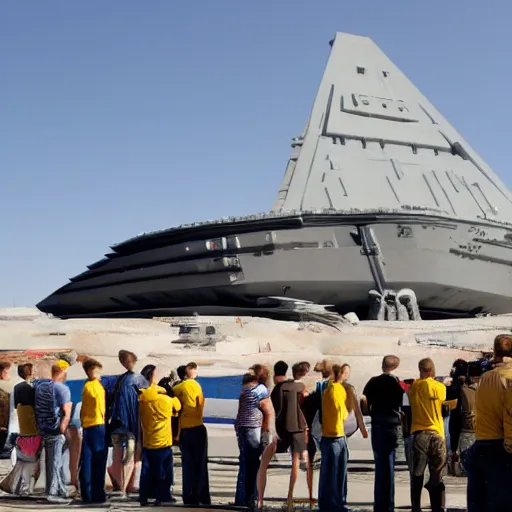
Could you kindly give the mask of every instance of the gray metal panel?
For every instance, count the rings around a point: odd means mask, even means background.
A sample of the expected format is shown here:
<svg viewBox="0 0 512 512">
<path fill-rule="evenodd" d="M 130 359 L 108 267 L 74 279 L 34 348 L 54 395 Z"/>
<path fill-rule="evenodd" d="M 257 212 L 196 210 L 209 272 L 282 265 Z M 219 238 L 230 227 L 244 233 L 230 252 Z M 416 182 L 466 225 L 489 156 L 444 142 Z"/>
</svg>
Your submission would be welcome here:
<svg viewBox="0 0 512 512">
<path fill-rule="evenodd" d="M 282 212 L 297 210 L 358 210 L 362 212 L 377 209 L 401 211 L 412 209 L 425 214 L 436 214 L 468 220 L 485 219 L 499 221 L 512 221 L 512 196 L 497 176 L 423 95 L 369 38 L 340 33 L 335 38 L 301 145 L 294 144 L 293 155 L 272 210 Z"/>
</svg>

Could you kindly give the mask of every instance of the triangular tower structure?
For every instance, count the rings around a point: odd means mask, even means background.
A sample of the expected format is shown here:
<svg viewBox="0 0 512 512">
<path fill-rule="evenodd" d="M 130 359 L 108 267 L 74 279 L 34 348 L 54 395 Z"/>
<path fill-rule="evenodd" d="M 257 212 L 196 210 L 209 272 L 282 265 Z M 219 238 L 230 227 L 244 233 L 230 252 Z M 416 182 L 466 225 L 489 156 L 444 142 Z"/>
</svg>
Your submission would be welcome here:
<svg viewBox="0 0 512 512">
<path fill-rule="evenodd" d="M 273 207 L 274 211 L 333 209 L 341 211 L 410 211 L 430 213 L 474 221 L 487 220 L 512 221 L 512 196 L 498 177 L 425 97 L 387 57 L 370 38 L 338 33 L 331 43 L 332 49 L 304 134 L 296 140 L 286 173 Z"/>
</svg>

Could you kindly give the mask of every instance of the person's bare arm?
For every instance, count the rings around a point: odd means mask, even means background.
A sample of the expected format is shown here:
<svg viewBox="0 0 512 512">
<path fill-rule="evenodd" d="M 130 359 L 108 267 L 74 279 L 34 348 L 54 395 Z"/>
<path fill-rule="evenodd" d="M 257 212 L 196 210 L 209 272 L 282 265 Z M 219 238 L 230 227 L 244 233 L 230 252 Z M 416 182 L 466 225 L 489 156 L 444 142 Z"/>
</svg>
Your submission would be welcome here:
<svg viewBox="0 0 512 512">
<path fill-rule="evenodd" d="M 368 438 L 368 434 L 364 421 L 363 415 L 359 404 L 356 397 L 354 401 L 355 402 L 355 406 L 354 410 L 358 426 L 362 434 L 363 438 L 367 439 Z"/>
<path fill-rule="evenodd" d="M 64 435 L 69 425 L 71 417 L 72 403 L 73 402 L 68 402 L 62 406 L 62 410 L 64 414 L 64 415 L 61 420 L 60 425 L 60 433 Z"/>
<path fill-rule="evenodd" d="M 364 414 L 368 415 L 369 411 L 369 405 L 367 399 L 368 398 L 364 395 L 362 395 L 360 399 L 360 407 L 362 414 L 364 411 Z"/>
<path fill-rule="evenodd" d="M 270 398 L 266 398 L 260 401 L 259 406 L 264 416 L 264 423 L 267 425 L 268 431 L 274 435 L 276 435 L 275 412 Z"/>
</svg>

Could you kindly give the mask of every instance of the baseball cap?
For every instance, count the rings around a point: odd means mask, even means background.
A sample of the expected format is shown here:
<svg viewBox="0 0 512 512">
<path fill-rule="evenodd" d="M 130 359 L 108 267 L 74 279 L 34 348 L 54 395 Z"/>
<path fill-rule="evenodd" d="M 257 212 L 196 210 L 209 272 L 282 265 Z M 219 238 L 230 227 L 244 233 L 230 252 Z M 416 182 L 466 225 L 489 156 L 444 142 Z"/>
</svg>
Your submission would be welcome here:
<svg viewBox="0 0 512 512">
<path fill-rule="evenodd" d="M 67 371 L 67 370 L 70 366 L 70 364 L 66 361 L 62 359 L 60 359 L 54 364 L 62 371 Z"/>
</svg>

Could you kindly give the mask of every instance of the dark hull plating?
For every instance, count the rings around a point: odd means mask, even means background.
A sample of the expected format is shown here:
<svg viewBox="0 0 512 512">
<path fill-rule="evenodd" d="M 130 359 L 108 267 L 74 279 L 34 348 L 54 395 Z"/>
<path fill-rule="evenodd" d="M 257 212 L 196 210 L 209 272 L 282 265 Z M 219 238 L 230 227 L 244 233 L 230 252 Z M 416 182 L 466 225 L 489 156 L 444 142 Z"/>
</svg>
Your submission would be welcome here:
<svg viewBox="0 0 512 512">
<path fill-rule="evenodd" d="M 512 289 L 509 284 L 512 262 L 511 229 L 487 223 L 470 223 L 434 216 L 385 214 L 336 215 L 310 214 L 288 216 L 270 216 L 254 220 L 211 224 L 175 229 L 139 237 L 116 246 L 110 254 L 38 304 L 40 310 L 62 318 L 75 317 L 126 316 L 148 317 L 167 314 L 245 314 L 275 317 L 281 313 L 271 306 L 261 306 L 261 297 L 286 296 L 332 306 L 339 312 L 362 311 L 367 307 L 369 290 L 412 288 L 415 292 L 421 310 L 444 314 L 467 315 L 481 312 L 502 313 L 512 312 Z"/>
</svg>

